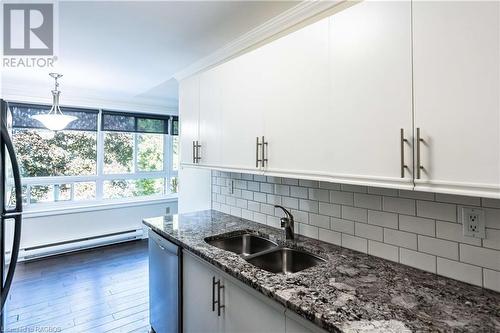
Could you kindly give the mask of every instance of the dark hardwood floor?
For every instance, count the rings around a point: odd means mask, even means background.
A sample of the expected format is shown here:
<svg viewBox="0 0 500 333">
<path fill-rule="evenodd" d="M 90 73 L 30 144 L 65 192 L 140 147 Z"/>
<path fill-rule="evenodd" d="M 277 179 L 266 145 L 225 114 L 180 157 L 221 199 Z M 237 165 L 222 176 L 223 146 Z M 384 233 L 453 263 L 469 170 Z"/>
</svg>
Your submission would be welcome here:
<svg viewBox="0 0 500 333">
<path fill-rule="evenodd" d="M 148 262 L 147 240 L 131 242 L 63 255 L 26 263 L 19 263 L 15 275 L 7 306 L 7 332 L 132 332 L 149 332 Z"/>
</svg>

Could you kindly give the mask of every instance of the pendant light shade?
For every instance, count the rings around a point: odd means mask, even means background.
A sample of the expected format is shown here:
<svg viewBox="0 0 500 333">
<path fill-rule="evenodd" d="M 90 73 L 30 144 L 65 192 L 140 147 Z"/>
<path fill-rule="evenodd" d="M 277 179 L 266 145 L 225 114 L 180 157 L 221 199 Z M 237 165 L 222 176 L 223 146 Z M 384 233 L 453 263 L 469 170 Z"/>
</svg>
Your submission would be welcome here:
<svg viewBox="0 0 500 333">
<path fill-rule="evenodd" d="M 76 117 L 62 114 L 42 114 L 38 115 L 34 115 L 33 118 L 41 122 L 44 126 L 50 130 L 57 131 L 65 129 L 71 122 L 77 119 Z"/>
<path fill-rule="evenodd" d="M 44 126 L 50 130 L 57 131 L 65 129 L 70 123 L 74 121 L 79 118 L 74 116 L 64 115 L 60 109 L 59 102 L 60 91 L 58 89 L 59 85 L 58 80 L 63 74 L 53 73 L 48 74 L 55 79 L 55 87 L 52 91 L 53 99 L 53 104 L 48 114 L 42 114 L 31 116 L 35 119 L 43 124 Z"/>
</svg>

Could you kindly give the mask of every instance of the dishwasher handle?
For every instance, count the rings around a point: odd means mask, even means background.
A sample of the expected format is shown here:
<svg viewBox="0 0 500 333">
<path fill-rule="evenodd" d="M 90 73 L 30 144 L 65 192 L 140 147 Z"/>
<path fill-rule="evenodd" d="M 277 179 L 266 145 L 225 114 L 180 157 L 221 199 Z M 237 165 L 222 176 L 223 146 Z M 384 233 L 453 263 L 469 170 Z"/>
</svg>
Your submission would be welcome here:
<svg viewBox="0 0 500 333">
<path fill-rule="evenodd" d="M 179 256 L 180 247 L 175 244 L 167 240 L 153 231 L 151 229 L 149 232 L 149 238 L 156 243 L 158 247 L 162 250 L 166 252 L 168 252 L 176 256 Z"/>
</svg>

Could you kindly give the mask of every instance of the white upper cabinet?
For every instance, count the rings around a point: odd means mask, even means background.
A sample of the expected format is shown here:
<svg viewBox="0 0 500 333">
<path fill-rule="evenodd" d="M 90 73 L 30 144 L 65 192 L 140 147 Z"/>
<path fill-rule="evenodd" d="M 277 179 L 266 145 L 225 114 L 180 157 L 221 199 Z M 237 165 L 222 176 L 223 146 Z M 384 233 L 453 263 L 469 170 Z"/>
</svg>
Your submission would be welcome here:
<svg viewBox="0 0 500 333">
<path fill-rule="evenodd" d="M 500 66 L 500 10 L 498 1 L 482 2 L 418 2 L 413 3 L 414 27 L 414 73 L 415 127 L 420 128 L 422 140 L 420 147 L 422 171 L 420 179 L 416 179 L 416 189 L 433 191 L 494 197 L 500 197 Z"/>
<path fill-rule="evenodd" d="M 199 133 L 198 164 L 206 166 L 216 166 L 220 165 L 221 159 L 221 141 L 223 129 L 221 126 L 222 118 L 222 114 L 221 110 L 222 104 L 222 91 L 221 68 L 217 67 L 201 74 L 200 75 L 200 98 Z"/>
<path fill-rule="evenodd" d="M 327 128 L 316 122 L 308 123 L 311 116 L 307 111 L 303 113 L 304 126 L 311 126 L 329 133 L 329 139 L 319 139 L 315 136 L 307 138 L 311 149 L 321 149 L 327 157 L 328 164 L 321 166 L 333 176 L 332 180 L 342 182 L 357 182 L 361 184 L 403 188 L 413 188 L 412 173 L 412 116 L 411 3 L 407 1 L 382 2 L 374 1 L 366 1 L 352 6 L 330 17 L 329 52 L 329 113 L 326 120 Z M 403 178 L 401 174 L 402 155 L 406 166 Z M 408 141 L 401 145 L 400 129 Z"/>
<path fill-rule="evenodd" d="M 500 3 L 496 1 L 457 2 L 419 1 L 365 1 L 353 4 L 329 17 L 311 24 L 205 72 L 182 81 L 180 86 L 181 150 L 183 165 L 192 164 L 192 142 L 198 140 L 201 146 L 198 165 L 238 172 L 254 172 L 294 178 L 305 178 L 335 182 L 500 198 Z M 262 159 L 262 136 L 268 144 L 265 148 L 266 165 L 257 161 Z M 422 140 L 416 140 L 417 128 Z"/>
<path fill-rule="evenodd" d="M 199 139 L 199 109 L 200 105 L 199 100 L 200 84 L 198 76 L 192 76 L 180 82 L 179 89 L 179 105 L 180 127 L 180 142 L 181 164 L 194 164 L 193 155 L 193 142 Z"/>
<path fill-rule="evenodd" d="M 253 172 L 261 170 L 256 165 L 256 138 L 264 135 L 263 126 L 263 108 L 266 103 L 263 99 L 263 90 L 261 78 L 265 57 L 260 56 L 261 49 L 257 49 L 219 66 L 219 76 L 222 88 L 222 109 L 221 122 L 218 128 L 222 135 L 219 166 L 231 170 L 237 170 L 249 172 Z"/>
<path fill-rule="evenodd" d="M 328 107 L 329 86 L 328 75 L 328 19 L 327 18 L 294 32 L 263 47 L 261 56 L 265 57 L 265 66 L 262 70 L 261 86 L 263 87 L 265 136 L 268 143 L 267 152 L 268 161 L 265 168 L 265 172 L 283 175 L 313 175 L 322 174 L 331 168 L 327 151 L 333 128 Z"/>
</svg>

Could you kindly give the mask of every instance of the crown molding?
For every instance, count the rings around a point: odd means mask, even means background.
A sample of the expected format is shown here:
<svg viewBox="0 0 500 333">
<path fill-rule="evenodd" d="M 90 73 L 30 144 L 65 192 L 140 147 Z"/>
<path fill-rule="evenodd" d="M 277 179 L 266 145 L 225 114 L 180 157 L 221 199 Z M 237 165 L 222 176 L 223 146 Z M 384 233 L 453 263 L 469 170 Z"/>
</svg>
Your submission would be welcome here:
<svg viewBox="0 0 500 333">
<path fill-rule="evenodd" d="M 178 81 L 228 60 L 249 51 L 254 48 L 279 37 L 284 33 L 293 31 L 294 26 L 299 28 L 301 24 L 316 17 L 321 18 L 323 13 L 328 12 L 342 3 L 351 2 L 355 3 L 355 1 L 341 0 L 313 0 L 309 1 L 304 1 L 246 33 L 240 37 L 207 56 L 199 60 L 182 70 L 174 74 L 174 78 Z"/>
</svg>

